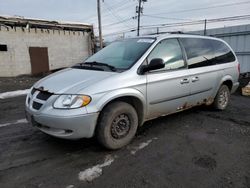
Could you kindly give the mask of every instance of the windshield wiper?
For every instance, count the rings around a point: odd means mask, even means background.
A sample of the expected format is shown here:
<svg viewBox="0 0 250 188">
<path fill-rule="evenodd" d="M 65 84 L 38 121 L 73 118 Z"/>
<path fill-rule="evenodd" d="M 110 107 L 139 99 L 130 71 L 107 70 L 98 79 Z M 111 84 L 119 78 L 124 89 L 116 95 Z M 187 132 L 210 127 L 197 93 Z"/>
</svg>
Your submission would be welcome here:
<svg viewBox="0 0 250 188">
<path fill-rule="evenodd" d="M 80 69 L 93 70 L 100 71 L 104 71 L 104 69 L 96 67 L 94 67 L 87 65 L 87 66 L 83 64 L 85 63 L 80 63 L 78 64 L 77 64 L 71 67 L 74 68 Z"/>
<path fill-rule="evenodd" d="M 104 63 L 94 61 L 92 62 L 85 62 L 84 64 L 90 65 L 91 67 L 91 65 L 94 66 L 95 65 L 100 66 L 104 66 L 108 67 L 111 71 L 115 72 L 117 70 L 114 66 Z"/>
<path fill-rule="evenodd" d="M 204 56 L 203 57 L 206 61 L 210 61 L 212 59 L 209 59 Z"/>
</svg>

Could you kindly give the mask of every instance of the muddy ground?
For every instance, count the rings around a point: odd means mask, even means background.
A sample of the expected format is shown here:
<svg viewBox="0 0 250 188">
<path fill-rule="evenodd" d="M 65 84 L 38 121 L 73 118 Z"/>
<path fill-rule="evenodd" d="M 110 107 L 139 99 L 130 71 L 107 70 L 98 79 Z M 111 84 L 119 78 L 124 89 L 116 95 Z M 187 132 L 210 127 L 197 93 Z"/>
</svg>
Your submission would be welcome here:
<svg viewBox="0 0 250 188">
<path fill-rule="evenodd" d="M 1 100 L 0 110 L 0 188 L 28 188 L 39 187 L 44 188 L 107 187 L 129 188 L 134 187 L 178 187 L 204 188 L 225 187 L 250 188 L 250 98 L 237 94 L 232 96 L 230 105 L 227 110 L 220 112 L 203 107 L 197 107 L 190 110 L 148 122 L 138 130 L 138 134 L 131 144 L 119 151 L 108 151 L 104 149 L 93 139 L 84 139 L 76 141 L 67 141 L 53 138 L 42 133 L 25 122 L 18 123 L 15 121 L 24 119 L 24 105 L 25 97 Z M 107 156 L 111 156 L 115 161 L 109 166 L 103 167 L 102 175 L 91 182 L 79 181 L 79 173 L 98 164 L 102 164 Z M 10 123 L 6 126 L 2 127 L 6 123 Z M 133 153 L 137 147 L 137 153 Z M 142 145 L 146 146 L 140 149 Z"/>
<path fill-rule="evenodd" d="M 36 81 L 40 80 L 43 76 L 21 76 L 19 77 L 0 77 L 0 93 L 12 91 L 26 89 L 30 88 Z"/>
</svg>

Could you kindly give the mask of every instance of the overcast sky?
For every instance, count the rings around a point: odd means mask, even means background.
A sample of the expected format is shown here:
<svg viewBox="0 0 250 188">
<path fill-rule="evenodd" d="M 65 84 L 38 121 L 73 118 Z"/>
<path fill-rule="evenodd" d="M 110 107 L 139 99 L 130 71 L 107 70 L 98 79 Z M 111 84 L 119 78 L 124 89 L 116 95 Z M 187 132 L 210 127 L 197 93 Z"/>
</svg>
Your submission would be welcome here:
<svg viewBox="0 0 250 188">
<path fill-rule="evenodd" d="M 250 14 L 250 1 L 244 0 L 201 0 L 197 1 L 193 0 L 149 0 L 143 5 L 144 9 L 144 16 L 142 16 L 142 21 L 141 26 L 168 23 L 184 22 L 188 21 L 217 18 Z M 21 16 L 42 19 L 66 21 L 73 21 L 94 24 L 95 28 L 97 27 L 96 4 L 96 0 L 0 0 L 0 15 L 8 15 L 12 16 L 16 15 Z M 105 35 L 120 31 L 130 30 L 136 27 L 137 23 L 135 19 L 130 19 L 137 14 L 135 14 L 135 8 L 138 3 L 138 0 L 105 0 L 101 3 L 102 7 L 103 35 Z M 222 27 L 226 26 L 250 23 L 250 20 L 242 20 L 244 21 L 222 22 L 214 24 L 208 24 L 208 28 L 217 27 Z M 204 25 L 195 25 L 197 26 L 167 28 L 168 31 L 180 30 L 203 29 Z M 209 9 L 194 10 L 190 11 L 190 9 L 195 9 L 206 8 L 209 7 Z M 148 32 L 151 30 L 144 30 L 141 32 Z M 124 23 L 114 24 L 122 21 Z M 155 28 L 152 29 L 154 33 Z"/>
</svg>

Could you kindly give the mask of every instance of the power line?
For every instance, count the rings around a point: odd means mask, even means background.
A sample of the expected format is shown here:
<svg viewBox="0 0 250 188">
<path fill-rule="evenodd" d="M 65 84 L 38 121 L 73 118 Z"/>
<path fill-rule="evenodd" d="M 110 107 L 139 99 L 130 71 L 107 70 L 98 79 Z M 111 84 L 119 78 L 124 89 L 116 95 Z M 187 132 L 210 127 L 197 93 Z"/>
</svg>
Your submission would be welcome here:
<svg viewBox="0 0 250 188">
<path fill-rule="evenodd" d="M 137 28 L 136 27 L 132 27 L 126 30 L 123 30 L 115 32 L 109 33 L 104 35 L 105 37 L 115 35 L 121 34 L 129 32 L 135 32 Z"/>
<path fill-rule="evenodd" d="M 103 29 L 105 27 L 107 27 L 120 24 L 126 22 L 133 20 L 133 18 L 129 18 L 116 22 L 105 25 L 103 25 Z"/>
<path fill-rule="evenodd" d="M 227 7 L 232 6 L 236 6 L 244 4 L 249 4 L 250 2 L 250 1 L 243 1 L 245 2 L 241 2 L 226 4 L 216 5 L 205 7 L 190 9 L 181 10 L 177 11 L 170 11 L 162 13 L 152 14 L 151 13 L 151 17 L 153 15 L 160 15 L 169 14 L 180 13 L 187 12 L 196 11 L 210 9 L 216 8 Z"/>
<path fill-rule="evenodd" d="M 171 20 L 184 20 L 188 21 L 186 20 L 192 21 L 196 21 L 192 19 L 177 18 L 169 17 L 168 17 L 150 16 L 152 15 L 150 15 L 144 14 L 140 16 L 147 17 L 158 18 L 162 19 Z M 127 18 L 117 22 L 115 22 L 101 26 L 104 28 L 106 27 L 120 24 L 124 22 L 132 21 L 134 18 L 132 17 L 133 18 L 129 17 L 131 18 Z M 96 26 L 95 29 L 98 29 Z"/>
<path fill-rule="evenodd" d="M 123 19 L 116 13 L 115 12 L 107 3 L 104 3 L 105 7 L 115 19 L 117 19 L 119 22 L 124 24 L 124 26 L 128 27 L 132 27 L 126 24 L 125 23 Z"/>
<path fill-rule="evenodd" d="M 228 21 L 240 20 L 249 19 L 250 17 L 250 15 L 240 15 L 242 16 L 237 16 L 227 17 L 215 19 L 210 19 L 210 21 L 227 21 L 230 20 Z"/>
<path fill-rule="evenodd" d="M 126 8 L 134 6 L 134 2 L 132 1 L 128 1 L 128 3 L 125 3 L 124 0 L 120 2 L 120 4 L 110 5 L 112 6 L 110 6 L 113 10 L 115 7 L 116 11 L 121 10 L 121 11 L 126 10 Z M 110 16 L 110 14 L 108 10 L 107 9 L 103 11 L 102 14 L 102 18 L 106 18 L 106 17 Z M 85 19 L 92 20 L 97 19 L 97 16 L 95 15 L 93 15 L 87 18 Z"/>
<path fill-rule="evenodd" d="M 117 13 L 118 11 L 119 13 L 119 14 L 125 11 L 127 12 L 127 10 L 135 6 L 133 5 L 135 4 L 126 4 L 123 6 L 118 7 L 120 8 L 114 9 L 112 10 Z M 105 19 L 103 19 L 108 21 L 109 18 L 110 20 L 110 14 L 107 10 L 107 14 L 103 17 L 105 17 Z M 121 19 L 124 20 L 124 18 Z"/>
<path fill-rule="evenodd" d="M 192 21 L 196 21 L 192 19 L 177 18 L 169 17 L 162 17 L 147 15 L 144 14 L 140 16 L 146 17 L 150 17 L 163 19 L 170 20 L 184 20 L 188 21 L 186 20 Z M 103 28 L 116 25 L 120 24 L 124 22 L 132 21 L 134 18 L 132 17 L 133 18 L 129 17 L 131 18 L 127 18 L 117 22 L 115 22 L 108 24 L 102 26 Z M 96 26 L 95 29 L 98 29 Z"/>
<path fill-rule="evenodd" d="M 132 18 L 126 18 L 126 19 L 116 22 L 115 22 L 108 24 L 102 26 L 102 28 L 104 28 L 112 26 L 118 25 L 124 22 L 132 21 L 134 19 Z M 94 29 L 98 29 L 98 27 L 94 27 Z"/>
<path fill-rule="evenodd" d="M 186 20 L 187 22 L 187 20 L 191 21 L 195 21 L 192 19 L 178 18 L 169 17 L 165 17 L 150 15 L 144 14 L 141 16 L 146 17 L 148 17 L 161 19 L 172 20 Z"/>
<path fill-rule="evenodd" d="M 204 23 L 204 20 L 198 20 L 194 21 L 185 22 L 169 23 L 164 23 L 160 24 L 148 25 L 140 26 L 144 28 L 159 27 L 172 26 L 176 26 L 191 25 L 200 24 Z M 207 19 L 207 23 L 221 22 L 226 21 L 232 21 L 241 20 L 250 19 L 250 15 L 240 15 L 242 16 L 237 16 L 227 17 L 212 19 Z"/>
<path fill-rule="evenodd" d="M 173 23 L 167 23 L 151 25 L 144 25 L 140 27 L 141 29 L 146 30 L 144 29 L 162 28 L 173 27 L 180 26 L 184 26 L 195 25 L 204 24 L 204 20 L 198 20 L 196 21 L 181 22 Z M 205 21 L 208 23 L 213 23 L 226 22 L 231 21 L 246 20 L 250 19 L 250 15 L 239 15 L 241 16 L 223 17 L 224 18 L 208 19 Z M 103 35 L 105 36 L 109 36 L 114 35 L 121 34 L 125 32 L 132 32 L 136 31 L 136 28 L 134 27 L 127 30 L 126 30 L 110 33 Z"/>
<path fill-rule="evenodd" d="M 250 2 L 250 1 L 243 1 L 245 2 L 231 3 L 225 4 L 221 4 L 205 7 L 196 8 L 192 9 L 186 9 L 177 11 L 173 11 L 165 12 L 154 14 L 149 14 L 147 15 L 148 17 L 151 16 L 171 14 L 178 13 L 187 12 L 203 10 L 217 8 L 227 7 L 232 6 L 236 6 L 245 4 L 249 4 Z M 134 5 L 134 1 L 130 0 L 127 0 L 127 3 L 123 2 L 125 1 L 123 0 L 111 5 L 112 8 L 119 8 L 116 10 L 120 10 L 123 6 L 124 8 L 122 9 L 126 9 L 125 8 L 134 6 Z M 107 17 L 109 15 L 108 11 L 103 11 L 102 16 L 102 18 Z M 84 19 L 89 20 L 96 19 L 97 17 L 98 16 L 94 15 Z M 127 4 L 129 3 L 133 3 L 133 4 L 129 5 Z"/>
<path fill-rule="evenodd" d="M 191 9 L 176 11 L 169 12 L 165 13 L 153 14 L 149 15 L 147 14 L 142 16 L 148 17 L 162 19 L 182 20 L 190 20 L 189 22 L 173 23 L 164 24 L 150 25 L 145 25 L 141 27 L 144 28 L 160 27 L 164 27 L 168 26 L 169 27 L 176 26 L 195 25 L 200 24 L 204 24 L 204 20 L 194 20 L 188 19 L 176 18 L 170 17 L 172 18 L 167 17 L 157 16 L 156 15 L 166 14 L 183 12 L 187 12 L 191 11 L 208 9 L 215 8 L 223 7 L 246 4 L 250 3 L 250 1 L 244 1 L 244 2 L 225 4 L 209 6 L 210 7 L 203 7 L 199 8 Z M 247 18 L 239 17 L 233 18 L 235 17 L 229 17 L 229 18 L 222 20 L 217 20 L 215 19 L 211 20 L 211 19 L 206 22 L 209 23 L 216 22 L 221 21 L 219 22 L 226 21 L 231 21 L 239 19 L 241 20 L 244 19 L 249 19 Z M 115 25 L 129 21 L 130 20 L 129 18 L 127 19 L 119 20 L 119 22 L 111 23 L 106 26 Z M 137 30 L 139 30 L 141 26 L 139 25 L 140 23 L 138 22 L 138 25 Z M 137 13 L 139 13 L 139 7 L 137 7 Z M 129 31 L 135 29 L 131 27 Z M 124 32 L 123 30 L 122 32 Z"/>
<path fill-rule="evenodd" d="M 226 4 L 216 5 L 208 7 L 199 8 L 191 9 L 176 11 L 162 13 L 156 14 L 145 14 L 147 15 L 143 14 L 142 16 L 147 17 L 163 19 L 174 20 L 188 20 L 192 21 L 191 19 L 176 18 L 170 17 L 172 18 L 168 17 L 164 17 L 158 16 L 155 15 L 160 15 L 173 13 L 186 12 L 198 10 L 202 10 L 206 9 L 217 8 L 229 6 L 239 5 L 246 4 L 250 3 L 250 1 L 243 1 L 245 2 L 234 3 Z M 114 25 L 119 24 L 123 22 L 125 22 L 123 21 L 128 19 L 124 19 L 122 22 L 122 20 L 118 22 L 110 24 L 110 25 Z M 123 6 L 124 4 L 122 0 L 120 3 L 123 3 Z M 103 17 L 105 17 L 104 15 Z M 194 21 L 196 20 L 192 20 Z M 108 25 L 109 27 L 109 24 Z"/>
<path fill-rule="evenodd" d="M 144 25 L 140 27 L 144 29 L 157 28 L 163 28 L 168 27 L 181 26 L 196 25 L 203 24 L 204 22 L 204 20 L 198 20 L 198 21 L 182 22 L 174 23 L 164 24 L 148 25 Z"/>
<path fill-rule="evenodd" d="M 132 1 L 127 2 L 129 3 L 124 3 L 124 2 L 120 5 L 116 7 L 117 6 L 113 6 L 109 4 L 106 2 L 105 1 L 106 5 L 108 5 L 111 10 L 115 12 L 120 11 L 120 12 L 123 11 L 128 10 L 126 9 L 133 6 L 136 4 Z"/>
<path fill-rule="evenodd" d="M 134 2 L 130 0 L 127 0 L 127 3 L 125 1 L 123 0 L 120 1 L 112 5 L 109 6 L 114 9 L 114 8 L 118 8 L 119 6 L 119 8 L 125 5 L 127 5 L 128 2 L 129 3 L 133 2 L 132 3 Z"/>
<path fill-rule="evenodd" d="M 244 1 L 246 2 L 235 3 L 219 5 L 207 7 L 201 8 L 191 9 L 179 11 L 175 11 L 166 13 L 161 13 L 163 14 L 167 14 L 171 13 L 189 11 L 200 10 L 214 8 L 229 6 L 238 5 L 249 3 L 250 3 L 250 1 Z M 144 14 L 141 16 L 148 17 L 161 19 L 176 20 L 186 20 L 195 21 L 197 20 L 186 19 L 180 18 L 166 17 L 156 16 L 156 14 L 151 15 L 146 14 L 146 15 Z M 110 25 L 114 25 L 119 24 L 123 22 L 126 22 L 127 20 L 126 18 L 125 20 L 110 24 Z M 204 20 L 200 21 L 198 19 L 198 23 L 194 23 L 197 24 L 203 24 Z M 187 24 L 194 24 L 192 23 L 184 23 Z M 161 14 L 157 14 L 158 15 L 162 14 L 160 13 Z M 129 18 L 128 20 L 130 20 Z"/>
<path fill-rule="evenodd" d="M 93 15 L 86 18 L 85 19 L 89 20 L 95 18 L 97 18 L 96 14 Z M 124 5 L 124 1 L 123 0 L 118 3 L 116 3 L 112 6 L 116 7 L 114 6 L 118 5 L 119 7 L 122 2 Z M 108 13 L 104 11 L 104 15 L 106 13 Z"/>
</svg>

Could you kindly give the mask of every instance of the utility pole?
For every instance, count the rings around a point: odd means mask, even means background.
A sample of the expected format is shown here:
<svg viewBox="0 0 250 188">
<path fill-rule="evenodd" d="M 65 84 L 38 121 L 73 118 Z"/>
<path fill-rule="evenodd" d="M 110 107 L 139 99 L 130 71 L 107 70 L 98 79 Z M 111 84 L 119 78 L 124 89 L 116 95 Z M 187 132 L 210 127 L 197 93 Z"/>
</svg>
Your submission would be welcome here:
<svg viewBox="0 0 250 188">
<path fill-rule="evenodd" d="M 157 27 L 157 34 L 159 34 L 159 27 Z"/>
<path fill-rule="evenodd" d="M 205 19 L 204 32 L 204 36 L 206 36 L 207 32 L 207 19 Z"/>
<path fill-rule="evenodd" d="M 141 15 L 143 12 L 142 2 L 143 3 L 148 1 L 146 0 L 138 0 L 139 2 L 139 4 L 136 8 L 137 17 L 138 21 L 137 32 L 137 36 L 140 36 L 140 19 Z"/>
<path fill-rule="evenodd" d="M 97 7 L 98 17 L 98 21 L 99 35 L 99 39 L 100 49 L 104 48 L 103 47 L 102 31 L 101 16 L 101 7 L 100 0 L 97 0 Z"/>
<path fill-rule="evenodd" d="M 140 22 L 141 8 L 141 4 L 142 0 L 139 0 L 139 7 L 137 7 L 138 19 L 137 33 L 137 36 L 141 35 L 140 34 Z"/>
</svg>

